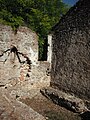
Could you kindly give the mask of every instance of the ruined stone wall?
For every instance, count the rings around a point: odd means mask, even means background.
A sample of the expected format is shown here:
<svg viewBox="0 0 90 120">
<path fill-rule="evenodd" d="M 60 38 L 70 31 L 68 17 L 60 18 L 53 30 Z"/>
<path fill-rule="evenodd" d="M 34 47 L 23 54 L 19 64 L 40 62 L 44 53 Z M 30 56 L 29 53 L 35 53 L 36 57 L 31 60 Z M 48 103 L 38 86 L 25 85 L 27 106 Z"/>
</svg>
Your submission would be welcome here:
<svg viewBox="0 0 90 120">
<path fill-rule="evenodd" d="M 51 81 L 51 86 L 60 90 L 64 90 L 62 91 L 73 93 L 78 96 L 82 98 L 89 99 L 90 101 L 90 1 L 88 0 L 80 0 L 75 6 L 71 8 L 65 16 L 64 15 L 58 24 L 55 24 L 57 25 L 53 27 L 53 35 L 52 39 L 53 49 L 52 54 L 53 52 L 52 58 L 52 62 Z"/>
<path fill-rule="evenodd" d="M 43 87 L 43 80 L 45 85 L 46 84 L 48 83 L 44 80 L 50 79 L 49 78 L 47 75 L 46 71 L 49 66 L 49 63 L 45 63 L 45 62 L 42 63 L 38 61 L 38 37 L 35 32 L 26 27 L 20 27 L 17 32 L 16 35 L 10 26 L 8 26 L 0 24 L 0 87 L 4 86 L 7 87 L 13 86 L 12 87 L 13 90 L 15 85 L 16 86 L 15 90 L 16 88 L 19 93 L 18 89 L 22 89 L 22 90 L 26 89 L 26 91 L 32 88 L 33 87 L 41 87 L 41 84 Z M 13 52 L 10 53 L 10 50 L 7 49 L 10 49 L 13 44 L 17 49 L 19 54 L 18 54 L 20 58 L 21 62 L 19 60 L 16 54 Z M 31 64 L 28 64 L 27 61 L 26 56 L 31 62 Z M 5 51 L 8 50 L 7 52 Z"/>
</svg>

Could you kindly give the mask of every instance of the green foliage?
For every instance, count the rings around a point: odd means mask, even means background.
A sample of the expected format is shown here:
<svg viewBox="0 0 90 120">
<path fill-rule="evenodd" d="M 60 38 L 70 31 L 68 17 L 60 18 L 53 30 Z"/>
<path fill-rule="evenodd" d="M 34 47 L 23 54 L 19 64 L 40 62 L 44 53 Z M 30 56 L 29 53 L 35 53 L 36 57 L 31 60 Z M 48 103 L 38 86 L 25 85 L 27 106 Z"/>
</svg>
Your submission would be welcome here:
<svg viewBox="0 0 90 120">
<path fill-rule="evenodd" d="M 0 22 L 6 24 L 11 25 L 13 29 L 13 30 L 17 30 L 17 28 L 21 25 L 26 25 L 36 32 L 39 36 L 39 47 L 40 59 L 43 58 L 42 54 L 44 50 L 44 48 L 43 47 L 47 40 L 47 36 L 50 31 L 51 28 L 59 21 L 61 16 L 66 13 L 69 8 L 68 6 L 59 0 L 8 0 L 0 0 Z"/>
<path fill-rule="evenodd" d="M 9 12 L 6 10 L 2 9 L 0 12 L 0 22 L 8 25 L 12 26 L 13 30 L 16 31 L 19 26 L 23 24 L 23 18 L 20 16 L 14 16 Z"/>
</svg>

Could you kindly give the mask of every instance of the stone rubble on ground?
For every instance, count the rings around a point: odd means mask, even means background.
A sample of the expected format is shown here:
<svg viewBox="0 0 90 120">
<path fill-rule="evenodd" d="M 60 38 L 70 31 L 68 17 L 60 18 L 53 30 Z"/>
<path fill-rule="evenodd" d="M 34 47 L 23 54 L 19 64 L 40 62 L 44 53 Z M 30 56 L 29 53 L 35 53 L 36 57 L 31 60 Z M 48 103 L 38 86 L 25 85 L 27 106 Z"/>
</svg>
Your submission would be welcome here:
<svg viewBox="0 0 90 120">
<path fill-rule="evenodd" d="M 72 111 L 79 113 L 84 113 L 85 111 L 89 111 L 89 110 L 85 104 L 85 103 L 82 99 L 78 98 L 73 95 L 60 91 L 50 87 L 46 87 L 48 88 L 44 88 L 40 90 L 43 95 L 50 99 L 55 103 Z"/>
<path fill-rule="evenodd" d="M 0 100 L 0 120 L 45 120 L 43 116 L 38 113 L 31 108 L 27 106 L 28 105 L 21 103 L 23 102 L 18 101 L 13 98 L 10 97 L 9 93 L 5 91 L 5 90 L 1 88 L 0 91 L 1 91 L 0 94 L 1 99 Z"/>
</svg>

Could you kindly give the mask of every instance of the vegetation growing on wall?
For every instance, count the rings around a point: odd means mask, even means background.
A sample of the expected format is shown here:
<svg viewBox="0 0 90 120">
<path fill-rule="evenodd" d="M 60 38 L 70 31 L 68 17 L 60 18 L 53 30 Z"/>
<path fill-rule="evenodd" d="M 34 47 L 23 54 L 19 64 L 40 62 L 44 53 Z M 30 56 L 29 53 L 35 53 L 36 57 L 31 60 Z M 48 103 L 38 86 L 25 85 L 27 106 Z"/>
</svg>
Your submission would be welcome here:
<svg viewBox="0 0 90 120">
<path fill-rule="evenodd" d="M 45 49 L 44 48 L 47 43 L 47 35 L 51 28 L 59 21 L 60 17 L 68 11 L 69 7 L 70 6 L 68 6 L 61 1 L 63 0 L 8 0 L 0 0 L 0 23 L 6 24 L 12 26 L 13 30 L 15 30 L 16 31 L 20 25 L 24 25 L 30 28 L 35 31 L 38 35 L 39 37 L 39 59 L 43 59 L 42 60 L 46 59 L 46 54 L 45 54 L 47 50 Z"/>
</svg>

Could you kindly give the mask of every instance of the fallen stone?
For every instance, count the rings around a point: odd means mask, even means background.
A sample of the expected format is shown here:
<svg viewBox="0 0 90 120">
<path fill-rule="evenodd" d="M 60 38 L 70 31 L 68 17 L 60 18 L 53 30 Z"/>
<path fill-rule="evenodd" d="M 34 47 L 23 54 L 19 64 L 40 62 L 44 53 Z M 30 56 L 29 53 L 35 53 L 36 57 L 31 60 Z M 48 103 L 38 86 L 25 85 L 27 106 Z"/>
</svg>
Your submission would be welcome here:
<svg viewBox="0 0 90 120">
<path fill-rule="evenodd" d="M 0 120 L 45 120 L 45 118 L 41 115 L 25 104 L 17 100 L 11 99 L 11 98 L 8 93 L 4 93 L 4 90 L 2 95 L 2 93 L 0 93 Z"/>
<path fill-rule="evenodd" d="M 44 88 L 39 91 L 45 96 L 50 99 L 55 103 L 59 105 L 68 109 L 69 110 L 74 111 L 72 112 L 82 113 L 86 111 L 90 111 L 89 110 L 82 99 L 78 98 L 73 95 L 68 94 L 63 92 L 50 87 L 46 88 Z"/>
</svg>

